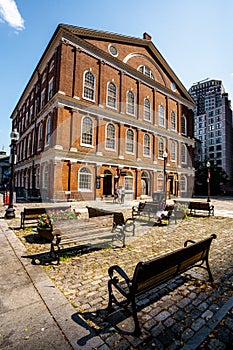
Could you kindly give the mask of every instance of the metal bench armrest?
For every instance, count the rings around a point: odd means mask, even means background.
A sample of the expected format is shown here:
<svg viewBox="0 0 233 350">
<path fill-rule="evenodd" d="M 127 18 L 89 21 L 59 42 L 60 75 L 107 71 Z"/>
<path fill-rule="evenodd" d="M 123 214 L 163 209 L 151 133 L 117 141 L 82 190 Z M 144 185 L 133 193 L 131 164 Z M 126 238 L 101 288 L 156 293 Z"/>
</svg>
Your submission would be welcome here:
<svg viewBox="0 0 233 350">
<path fill-rule="evenodd" d="M 119 274 L 126 282 L 128 286 L 129 286 L 129 285 L 131 281 L 126 273 L 125 273 L 123 269 L 117 265 L 114 265 L 109 268 L 108 273 L 110 277 L 111 280 L 115 282 L 115 283 L 113 284 L 118 283 L 118 278 L 115 273 Z"/>
</svg>

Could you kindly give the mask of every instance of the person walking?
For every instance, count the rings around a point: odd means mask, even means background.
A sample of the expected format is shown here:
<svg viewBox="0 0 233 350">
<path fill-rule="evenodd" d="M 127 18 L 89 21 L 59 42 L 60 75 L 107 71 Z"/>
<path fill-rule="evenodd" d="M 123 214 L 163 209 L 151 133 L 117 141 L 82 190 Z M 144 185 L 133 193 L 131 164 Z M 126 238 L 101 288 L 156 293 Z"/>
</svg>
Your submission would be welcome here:
<svg viewBox="0 0 233 350">
<path fill-rule="evenodd" d="M 121 204 L 124 204 L 125 192 L 125 190 L 123 186 L 121 189 Z"/>
</svg>

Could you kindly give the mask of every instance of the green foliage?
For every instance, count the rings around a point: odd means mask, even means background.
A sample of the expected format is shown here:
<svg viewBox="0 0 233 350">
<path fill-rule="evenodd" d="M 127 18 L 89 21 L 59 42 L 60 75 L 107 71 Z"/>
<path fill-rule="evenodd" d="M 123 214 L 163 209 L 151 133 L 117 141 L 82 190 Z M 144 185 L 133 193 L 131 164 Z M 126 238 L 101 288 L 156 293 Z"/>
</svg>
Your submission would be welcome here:
<svg viewBox="0 0 233 350">
<path fill-rule="evenodd" d="M 220 188 L 221 188 L 220 184 L 224 184 L 228 182 L 228 177 L 224 169 L 223 168 L 216 165 L 214 160 L 212 161 L 211 159 L 210 164 L 210 169 L 209 167 L 210 175 L 210 184 L 211 194 L 212 194 L 216 195 L 220 193 Z M 207 184 L 208 173 L 208 169 L 206 165 L 206 161 L 202 162 L 200 161 L 196 161 L 194 165 L 195 167 L 195 175 L 196 185 L 195 187 L 198 192 L 198 188 L 202 195 L 203 194 L 207 194 L 207 190 L 208 182 Z"/>
</svg>

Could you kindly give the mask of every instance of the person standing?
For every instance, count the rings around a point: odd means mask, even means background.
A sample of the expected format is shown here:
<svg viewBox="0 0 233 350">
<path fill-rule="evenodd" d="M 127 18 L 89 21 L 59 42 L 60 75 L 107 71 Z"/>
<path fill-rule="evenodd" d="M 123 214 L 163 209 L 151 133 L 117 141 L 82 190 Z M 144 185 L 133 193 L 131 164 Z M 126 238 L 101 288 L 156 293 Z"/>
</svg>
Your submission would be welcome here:
<svg viewBox="0 0 233 350">
<path fill-rule="evenodd" d="M 121 189 L 121 204 L 124 204 L 125 192 L 125 190 L 123 186 Z"/>
</svg>

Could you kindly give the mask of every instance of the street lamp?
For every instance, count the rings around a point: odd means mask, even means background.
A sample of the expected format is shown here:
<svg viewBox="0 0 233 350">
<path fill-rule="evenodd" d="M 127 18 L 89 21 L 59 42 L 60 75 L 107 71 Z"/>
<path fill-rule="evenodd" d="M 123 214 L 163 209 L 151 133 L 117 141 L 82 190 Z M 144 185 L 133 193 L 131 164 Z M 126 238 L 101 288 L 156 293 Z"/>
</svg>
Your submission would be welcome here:
<svg viewBox="0 0 233 350">
<path fill-rule="evenodd" d="M 15 210 L 13 206 L 13 202 L 14 182 L 14 169 L 16 153 L 16 144 L 19 138 L 19 134 L 15 128 L 11 133 L 10 135 L 11 143 L 10 148 L 11 146 L 10 163 L 11 167 L 10 178 L 10 195 L 8 208 L 6 209 L 5 216 L 6 219 L 10 219 L 15 218 Z"/>
<path fill-rule="evenodd" d="M 208 160 L 206 164 L 208 172 L 207 179 L 208 191 L 208 195 L 207 202 L 210 202 L 210 163 Z"/>
<path fill-rule="evenodd" d="M 165 201 L 166 199 L 166 162 L 168 155 L 166 151 L 163 152 L 164 166 L 164 189 Z"/>
</svg>

